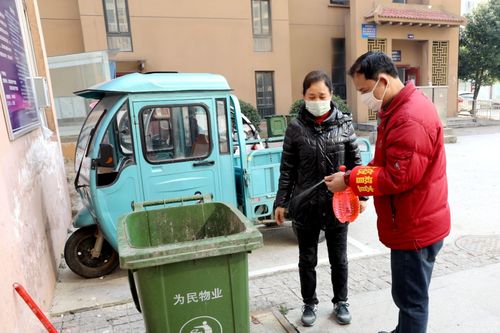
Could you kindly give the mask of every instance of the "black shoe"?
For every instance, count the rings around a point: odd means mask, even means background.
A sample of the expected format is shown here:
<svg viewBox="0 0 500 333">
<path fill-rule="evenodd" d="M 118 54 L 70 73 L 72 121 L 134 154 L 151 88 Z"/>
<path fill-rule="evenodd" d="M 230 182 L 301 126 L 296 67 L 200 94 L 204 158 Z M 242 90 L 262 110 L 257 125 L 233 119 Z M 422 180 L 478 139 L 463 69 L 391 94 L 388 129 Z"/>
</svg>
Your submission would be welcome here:
<svg viewBox="0 0 500 333">
<path fill-rule="evenodd" d="M 315 304 L 305 304 L 303 307 L 302 311 L 303 311 L 302 315 L 301 320 L 304 326 L 308 327 L 314 325 L 316 319 L 316 315 L 317 307 Z"/>
<path fill-rule="evenodd" d="M 349 324 L 351 321 L 351 316 L 347 308 L 350 305 L 344 301 L 340 301 L 334 304 L 334 312 L 336 320 L 339 324 L 344 325 Z"/>
</svg>

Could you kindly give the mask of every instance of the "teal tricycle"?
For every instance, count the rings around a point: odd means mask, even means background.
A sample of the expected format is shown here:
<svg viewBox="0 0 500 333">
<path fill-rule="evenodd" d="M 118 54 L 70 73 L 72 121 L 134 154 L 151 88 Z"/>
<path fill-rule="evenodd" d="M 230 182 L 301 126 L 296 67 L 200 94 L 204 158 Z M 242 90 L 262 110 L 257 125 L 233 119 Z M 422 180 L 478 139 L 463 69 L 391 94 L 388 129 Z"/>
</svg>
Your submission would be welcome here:
<svg viewBox="0 0 500 333">
<path fill-rule="evenodd" d="M 77 229 L 67 240 L 64 253 L 66 261 L 71 270 L 82 277 L 91 278 L 109 274 L 118 266 L 117 243 L 117 221 L 120 216 L 130 213 L 134 202 L 154 201 L 199 195 L 210 196 L 213 200 L 233 205 L 255 224 L 273 223 L 272 208 L 277 189 L 282 148 L 279 144 L 271 145 L 260 139 L 241 113 L 239 102 L 224 77 L 215 74 L 173 73 L 133 73 L 75 93 L 80 96 L 99 100 L 83 124 L 76 146 L 75 165 L 75 187 L 82 199 L 84 206 L 74 219 L 73 224 Z M 363 154 L 366 163 L 371 157 L 371 148 L 366 140 L 367 150 Z"/>
</svg>

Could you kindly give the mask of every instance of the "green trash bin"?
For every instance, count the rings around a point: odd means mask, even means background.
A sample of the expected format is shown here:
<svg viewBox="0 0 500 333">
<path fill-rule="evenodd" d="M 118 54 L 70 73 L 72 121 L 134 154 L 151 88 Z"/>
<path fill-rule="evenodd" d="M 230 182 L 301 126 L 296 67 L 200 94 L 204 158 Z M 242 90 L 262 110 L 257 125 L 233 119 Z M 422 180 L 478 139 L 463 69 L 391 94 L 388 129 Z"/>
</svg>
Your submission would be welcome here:
<svg viewBox="0 0 500 333">
<path fill-rule="evenodd" d="M 273 115 L 271 116 L 267 116 L 266 119 L 268 137 L 284 136 L 286 130 L 287 124 L 286 117 L 283 115 Z"/>
<path fill-rule="evenodd" d="M 133 212 L 121 218 L 118 227 L 118 244 L 121 267 L 132 271 L 136 290 L 147 332 L 177 333 L 232 332 L 244 333 L 249 331 L 248 261 L 246 253 L 262 246 L 262 235 L 237 209 L 218 201 L 198 204 L 139 211 Z"/>
</svg>

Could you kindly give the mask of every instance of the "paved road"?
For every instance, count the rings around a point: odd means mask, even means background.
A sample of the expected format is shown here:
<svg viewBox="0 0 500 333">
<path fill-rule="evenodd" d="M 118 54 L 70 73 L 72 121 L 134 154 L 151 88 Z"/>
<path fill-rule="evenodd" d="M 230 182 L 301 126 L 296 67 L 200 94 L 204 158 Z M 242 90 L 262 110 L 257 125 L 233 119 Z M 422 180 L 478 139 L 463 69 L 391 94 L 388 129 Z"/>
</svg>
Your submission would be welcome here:
<svg viewBox="0 0 500 333">
<path fill-rule="evenodd" d="M 500 126 L 456 130 L 458 142 L 447 146 L 450 205 L 452 209 L 452 232 L 438 258 L 434 274 L 435 278 L 500 263 L 500 225 L 499 217 L 500 177 L 498 173 L 500 162 Z M 104 279 L 109 281 L 106 292 L 114 288 L 121 293 L 118 297 L 99 294 L 99 287 L 95 289 L 96 297 L 91 291 L 90 284 L 102 287 L 102 281 L 73 279 L 67 270 L 60 275 L 63 280 L 58 285 L 70 285 L 72 296 L 62 289 L 56 290 L 55 303 L 73 297 L 80 309 L 71 314 L 58 315 L 51 318 L 61 332 L 143 332 L 142 319 L 129 301 L 127 280 L 120 271 Z M 295 309 L 301 306 L 298 276 L 296 269 L 298 250 L 290 228 L 262 229 L 266 247 L 251 254 L 249 260 L 251 278 L 249 282 L 251 311 L 274 308 Z M 374 212 L 369 210 L 356 222 L 350 225 L 348 254 L 350 259 L 349 292 L 351 297 L 389 288 L 390 279 L 388 251 L 378 242 L 375 227 Z M 329 270 L 323 251 L 321 263 L 318 269 L 318 295 L 322 304 L 328 304 L 332 295 Z M 91 305 L 87 310 L 81 309 L 87 300 Z M 95 300 L 102 295 L 104 300 Z"/>
<path fill-rule="evenodd" d="M 458 143 L 446 145 L 448 165 L 449 191 L 449 198 L 452 214 L 452 230 L 438 259 L 434 276 L 444 275 L 457 271 L 498 262 L 500 254 L 500 219 L 499 215 L 500 181 L 500 126 L 454 130 L 458 137 Z M 350 226 L 348 254 L 350 260 L 349 289 L 351 294 L 386 288 L 389 286 L 390 278 L 388 251 L 382 247 L 377 239 L 373 211 L 370 211 Z M 286 308 L 295 308 L 300 306 L 300 291 L 296 269 L 288 272 L 252 278 L 250 283 L 252 308 L 258 309 L 273 306 L 280 306 Z M 280 266 L 274 268 L 292 268 L 297 262 L 297 247 L 287 236 L 286 241 L 273 237 L 267 237 L 270 244 L 265 251 L 252 253 L 250 264 L 261 265 L 267 260 L 259 258 L 266 254 L 280 259 Z M 323 264 L 318 270 L 318 288 L 320 301 L 328 301 L 332 296 L 329 274 L 329 268 L 326 264 L 326 252 L 322 251 L 320 260 Z M 274 253 L 268 254 L 270 249 L 275 249 Z"/>
<path fill-rule="evenodd" d="M 457 129 L 453 130 L 458 137 L 458 143 L 446 145 L 447 157 L 447 169 L 449 181 L 449 200 L 452 212 L 453 229 L 448 241 L 451 241 L 463 235 L 499 233 L 498 222 L 498 201 L 500 197 L 500 173 L 494 171 L 500 169 L 500 126 L 484 126 L 480 127 Z M 265 247 L 255 251 L 249 256 L 249 267 L 251 276 L 255 276 L 295 268 L 297 264 L 298 252 L 294 235 L 289 225 L 283 228 L 261 228 L 264 238 Z M 389 251 L 379 242 L 376 230 L 376 216 L 371 199 L 367 210 L 350 226 L 348 242 L 348 254 L 351 259 L 385 253 Z M 326 244 L 322 243 L 319 249 L 319 263 L 327 262 Z"/>
<path fill-rule="evenodd" d="M 452 242 L 448 240 L 438 256 L 433 276 L 436 277 L 491 264 L 500 263 L 500 225 L 496 235 L 464 236 L 456 239 Z M 255 310 L 276 307 L 291 309 L 301 307 L 300 287 L 297 270 L 285 272 L 275 273 L 271 275 L 250 278 L 250 301 L 251 309 Z M 349 296 L 367 292 L 390 288 L 390 273 L 389 254 L 381 254 L 372 256 L 350 260 L 349 269 Z M 317 270 L 318 280 L 317 293 L 321 304 L 328 304 L 333 295 L 330 280 L 329 265 L 320 265 Z"/>
</svg>

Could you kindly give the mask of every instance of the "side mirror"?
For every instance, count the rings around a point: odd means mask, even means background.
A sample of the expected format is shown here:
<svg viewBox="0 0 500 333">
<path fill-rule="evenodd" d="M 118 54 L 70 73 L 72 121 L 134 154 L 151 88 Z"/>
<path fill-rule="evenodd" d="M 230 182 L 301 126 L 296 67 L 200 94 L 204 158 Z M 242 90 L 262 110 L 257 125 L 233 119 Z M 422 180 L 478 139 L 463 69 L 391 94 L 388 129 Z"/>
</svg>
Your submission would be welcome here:
<svg viewBox="0 0 500 333">
<path fill-rule="evenodd" d="M 99 156 L 96 161 L 97 162 L 97 166 L 102 167 L 113 167 L 115 166 L 114 161 L 114 153 L 113 146 L 109 144 L 100 144 L 99 151 Z"/>
</svg>

